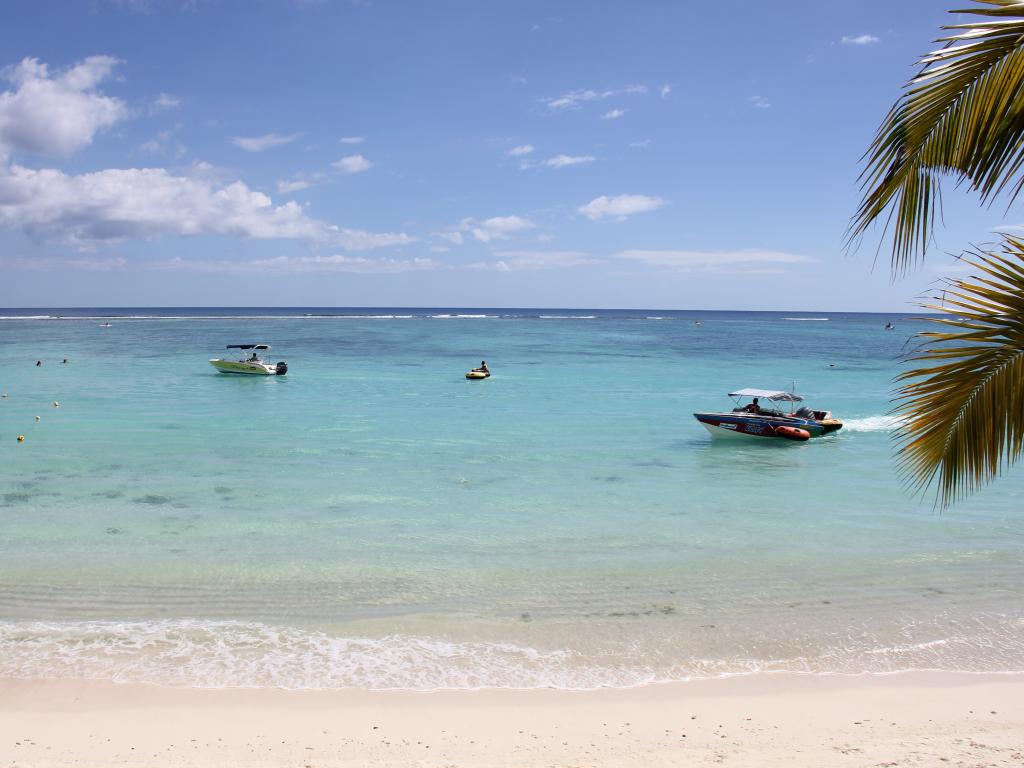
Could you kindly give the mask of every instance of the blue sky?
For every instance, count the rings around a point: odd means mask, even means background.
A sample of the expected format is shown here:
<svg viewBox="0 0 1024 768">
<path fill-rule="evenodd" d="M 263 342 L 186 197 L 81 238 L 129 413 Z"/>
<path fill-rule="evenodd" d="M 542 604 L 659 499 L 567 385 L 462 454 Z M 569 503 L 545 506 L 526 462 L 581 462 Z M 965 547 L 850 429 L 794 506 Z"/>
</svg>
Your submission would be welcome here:
<svg viewBox="0 0 1024 768">
<path fill-rule="evenodd" d="M 878 232 L 851 255 L 843 252 L 844 230 L 857 205 L 860 158 L 919 55 L 931 49 L 951 0 L 762 3 L 654 2 L 398 2 L 391 0 L 113 1 L 37 2 L 6 5 L 0 40 L 0 306 L 291 305 L 322 306 L 507 306 L 906 311 L 914 298 L 957 266 L 948 254 L 993 238 L 991 228 L 1014 218 L 1002 205 L 983 210 L 972 197 L 947 185 L 945 223 L 923 267 L 892 283 L 884 250 L 873 271 Z"/>
</svg>

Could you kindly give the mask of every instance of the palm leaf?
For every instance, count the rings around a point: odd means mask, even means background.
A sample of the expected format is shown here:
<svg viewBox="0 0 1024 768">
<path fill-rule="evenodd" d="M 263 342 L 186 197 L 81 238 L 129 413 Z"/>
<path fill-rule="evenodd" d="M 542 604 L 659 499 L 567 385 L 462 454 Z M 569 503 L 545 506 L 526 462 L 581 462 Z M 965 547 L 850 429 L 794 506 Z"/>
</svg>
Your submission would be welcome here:
<svg viewBox="0 0 1024 768">
<path fill-rule="evenodd" d="M 908 483 L 924 490 L 937 480 L 939 502 L 945 506 L 993 479 L 1024 453 L 1024 240 L 1005 235 L 1000 252 L 972 252 L 964 261 L 979 272 L 970 278 L 946 281 L 944 290 L 923 308 L 945 314 L 930 321 L 942 329 L 921 333 L 922 347 L 909 358 L 918 366 L 899 375 L 896 412 L 900 417 L 898 460 Z"/>
<path fill-rule="evenodd" d="M 975 0 L 976 6 L 951 12 L 983 19 L 944 27 L 953 33 L 936 40 L 944 46 L 920 59 L 921 72 L 906 85 L 904 93 L 887 114 L 865 156 L 866 166 L 860 177 L 863 199 L 849 227 L 848 244 L 859 239 L 873 222 L 885 216 L 884 238 L 892 226 L 892 265 L 894 273 L 903 272 L 923 255 L 931 240 L 937 213 L 941 210 L 940 185 L 943 176 L 953 176 L 958 183 L 967 183 L 987 203 L 1009 187 L 1012 201 L 1024 186 L 1021 170 L 1024 160 L 1024 0 Z"/>
</svg>

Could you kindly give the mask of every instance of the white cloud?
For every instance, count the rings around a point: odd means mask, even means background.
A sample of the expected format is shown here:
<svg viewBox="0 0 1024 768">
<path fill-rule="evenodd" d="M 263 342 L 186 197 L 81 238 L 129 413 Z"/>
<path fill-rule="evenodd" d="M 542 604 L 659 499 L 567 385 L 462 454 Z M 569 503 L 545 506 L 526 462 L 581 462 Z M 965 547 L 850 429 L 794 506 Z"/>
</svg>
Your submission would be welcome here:
<svg viewBox="0 0 1024 768">
<path fill-rule="evenodd" d="M 158 155 L 166 155 L 176 158 L 180 158 L 185 154 L 186 150 L 185 146 L 176 137 L 177 133 L 180 129 L 180 125 L 173 128 L 158 132 L 154 137 L 139 146 L 140 151 L 147 154 Z"/>
<path fill-rule="evenodd" d="M 316 184 L 323 181 L 328 176 L 323 172 L 318 171 L 313 173 L 300 172 L 294 173 L 291 179 L 279 180 L 276 184 L 277 191 L 281 194 L 285 195 L 310 188 Z"/>
<path fill-rule="evenodd" d="M 351 137 L 343 137 L 339 140 L 341 144 L 352 145 L 356 145 L 364 143 L 365 140 L 364 137 L 356 136 Z"/>
<path fill-rule="evenodd" d="M 586 102 L 603 100 L 615 94 L 611 90 L 601 91 L 595 91 L 591 89 L 586 89 L 569 92 L 560 97 L 541 100 L 547 105 L 549 109 L 555 110 L 576 109 Z"/>
<path fill-rule="evenodd" d="M 629 143 L 629 147 L 634 148 L 646 149 L 646 148 L 650 147 L 653 142 L 650 138 L 646 139 L 635 141 Z"/>
<path fill-rule="evenodd" d="M 525 144 L 514 147 L 508 150 L 506 154 L 515 157 L 529 155 L 534 151 L 534 147 L 529 144 Z"/>
<path fill-rule="evenodd" d="M 755 95 L 747 98 L 747 101 L 757 108 L 762 109 L 767 109 L 771 107 L 771 105 L 767 100 L 767 99 L 759 95 Z"/>
<path fill-rule="evenodd" d="M 519 232 L 534 228 L 535 224 L 527 218 L 512 215 L 489 218 L 481 222 L 471 218 L 463 219 L 459 226 L 460 231 L 469 231 L 479 242 L 487 243 L 497 240 L 504 240 Z"/>
<path fill-rule="evenodd" d="M 369 250 L 377 248 L 406 245 L 416 242 L 416 239 L 403 233 L 376 233 L 346 228 L 339 228 L 334 225 L 327 225 L 327 235 L 321 239 L 333 243 L 350 250 Z"/>
<path fill-rule="evenodd" d="M 149 239 L 167 235 L 214 235 L 260 239 L 296 239 L 334 244 L 352 251 L 412 243 L 414 239 L 402 233 L 375 233 L 342 228 L 311 218 L 293 201 L 275 206 L 267 195 L 250 189 L 241 181 L 224 184 L 206 174 L 210 167 L 201 163 L 190 176 L 175 176 L 160 168 L 138 169 L 113 169 L 71 176 L 54 169 L 35 170 L 14 165 L 0 169 L 0 227 L 19 228 L 38 239 L 64 242 L 86 247 L 102 242 L 129 239 Z"/>
<path fill-rule="evenodd" d="M 352 174 L 363 172 L 371 168 L 373 163 L 360 154 L 343 157 L 341 160 L 331 163 L 331 167 L 341 173 Z"/>
<path fill-rule="evenodd" d="M 617 258 L 635 261 L 654 267 L 683 271 L 700 270 L 745 270 L 762 268 L 767 265 L 787 265 L 809 263 L 815 260 L 799 255 L 785 252 L 753 249 L 748 250 L 716 251 L 664 250 L 626 250 L 615 254 Z"/>
<path fill-rule="evenodd" d="M 619 109 L 612 109 L 607 112 L 603 115 L 603 119 L 610 120 L 618 119 L 625 115 L 626 111 Z"/>
<path fill-rule="evenodd" d="M 875 44 L 880 42 L 880 38 L 870 34 L 863 34 L 858 36 L 843 36 L 841 39 L 842 44 L 847 45 L 861 45 L 859 46 Z"/>
<path fill-rule="evenodd" d="M 181 99 L 170 94 L 164 93 L 160 93 L 154 101 L 153 106 L 153 111 L 161 111 L 178 108 L 182 104 Z"/>
<path fill-rule="evenodd" d="M 589 155 L 583 156 L 570 156 L 563 154 L 558 155 L 547 159 L 542 162 L 544 166 L 552 168 L 561 168 L 581 164 L 585 164 L 593 162 L 595 158 Z"/>
<path fill-rule="evenodd" d="M 62 258 L 38 258 L 16 257 L 14 258 L 0 258 L 0 266 L 21 269 L 43 271 L 73 269 L 96 272 L 105 272 L 122 269 L 128 265 L 128 261 L 122 257 L 84 257 Z"/>
<path fill-rule="evenodd" d="M 254 137 L 233 137 L 231 140 L 235 145 L 249 152 L 262 152 L 271 148 L 292 143 L 299 137 L 298 133 L 286 135 L 282 135 L 271 133 L 262 136 Z"/>
<path fill-rule="evenodd" d="M 325 273 L 334 272 L 372 274 L 391 274 L 418 271 L 429 271 L 445 268 L 446 264 L 433 259 L 418 257 L 406 259 L 355 257 L 341 254 L 324 256 L 317 255 L 293 257 L 286 256 L 244 261 L 220 260 L 192 260 L 177 258 L 163 261 L 153 265 L 155 269 L 172 270 L 188 270 L 202 272 L 292 274 Z"/>
<path fill-rule="evenodd" d="M 92 142 L 97 132 L 113 125 L 128 116 L 128 109 L 122 101 L 96 92 L 97 86 L 111 75 L 119 60 L 110 56 L 91 56 L 70 68 L 50 76 L 47 65 L 34 58 L 26 58 L 14 67 L 3 71 L 3 75 L 16 89 L 0 92 L 0 160 L 14 150 L 41 155 L 66 157 Z"/>
<path fill-rule="evenodd" d="M 291 194 L 291 193 L 307 189 L 312 185 L 309 181 L 301 179 L 297 179 L 295 180 L 283 180 L 276 182 L 277 189 L 280 194 Z"/>
<path fill-rule="evenodd" d="M 593 221 L 608 218 L 621 220 L 634 214 L 656 210 L 664 206 L 667 202 L 660 197 L 643 195 L 631 195 L 627 194 L 613 197 L 603 196 L 594 199 L 577 210 Z"/>
<path fill-rule="evenodd" d="M 464 242 L 463 234 L 458 231 L 450 231 L 437 233 L 435 235 L 455 245 L 462 245 Z"/>
<path fill-rule="evenodd" d="M 597 259 L 584 252 L 570 251 L 500 251 L 495 253 L 496 261 L 478 262 L 472 263 L 466 266 L 471 269 L 506 271 L 529 271 L 586 266 L 604 263 L 603 259 Z"/>
<path fill-rule="evenodd" d="M 609 89 L 599 91 L 591 89 L 583 89 L 568 92 L 559 97 L 540 99 L 551 111 L 561 111 L 579 109 L 585 103 L 601 101 L 615 95 L 630 94 L 646 94 L 648 90 L 645 85 L 631 85 L 619 90 Z"/>
<path fill-rule="evenodd" d="M 659 90 L 660 95 L 662 99 L 666 98 L 671 94 L 672 90 L 672 86 L 669 84 L 663 84 Z"/>
</svg>

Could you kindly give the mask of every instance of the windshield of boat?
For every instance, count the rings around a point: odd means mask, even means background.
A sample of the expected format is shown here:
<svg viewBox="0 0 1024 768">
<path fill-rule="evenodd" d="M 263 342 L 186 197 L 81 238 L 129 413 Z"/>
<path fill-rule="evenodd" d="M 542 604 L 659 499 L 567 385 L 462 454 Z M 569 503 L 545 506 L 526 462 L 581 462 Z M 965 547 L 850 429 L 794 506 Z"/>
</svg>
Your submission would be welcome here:
<svg viewBox="0 0 1024 768">
<path fill-rule="evenodd" d="M 793 411 L 792 407 L 787 408 L 786 405 L 795 406 L 795 403 L 778 402 L 772 399 L 764 397 L 756 398 L 750 398 L 743 396 L 733 396 L 733 400 L 737 406 L 733 408 L 733 412 L 737 413 L 741 412 L 754 413 L 750 406 L 753 405 L 754 400 L 758 400 L 756 413 L 760 415 L 777 416 L 783 416 L 790 415 Z"/>
</svg>

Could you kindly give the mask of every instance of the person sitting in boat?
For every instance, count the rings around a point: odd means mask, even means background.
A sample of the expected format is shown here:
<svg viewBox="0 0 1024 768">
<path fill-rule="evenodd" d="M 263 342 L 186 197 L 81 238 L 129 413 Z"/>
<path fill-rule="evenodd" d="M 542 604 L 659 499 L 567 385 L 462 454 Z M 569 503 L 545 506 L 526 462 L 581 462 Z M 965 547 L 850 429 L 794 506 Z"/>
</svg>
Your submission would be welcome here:
<svg viewBox="0 0 1024 768">
<path fill-rule="evenodd" d="M 259 362 L 259 358 L 256 352 L 254 351 L 248 361 L 251 362 Z"/>
<path fill-rule="evenodd" d="M 743 411 L 748 413 L 755 414 L 761 414 L 761 409 L 759 405 L 759 401 L 757 397 L 755 397 L 752 402 L 743 408 Z"/>
<path fill-rule="evenodd" d="M 489 370 L 487 366 L 486 361 L 482 361 L 480 367 L 479 367 L 472 370 L 476 372 L 489 373 Z"/>
</svg>

